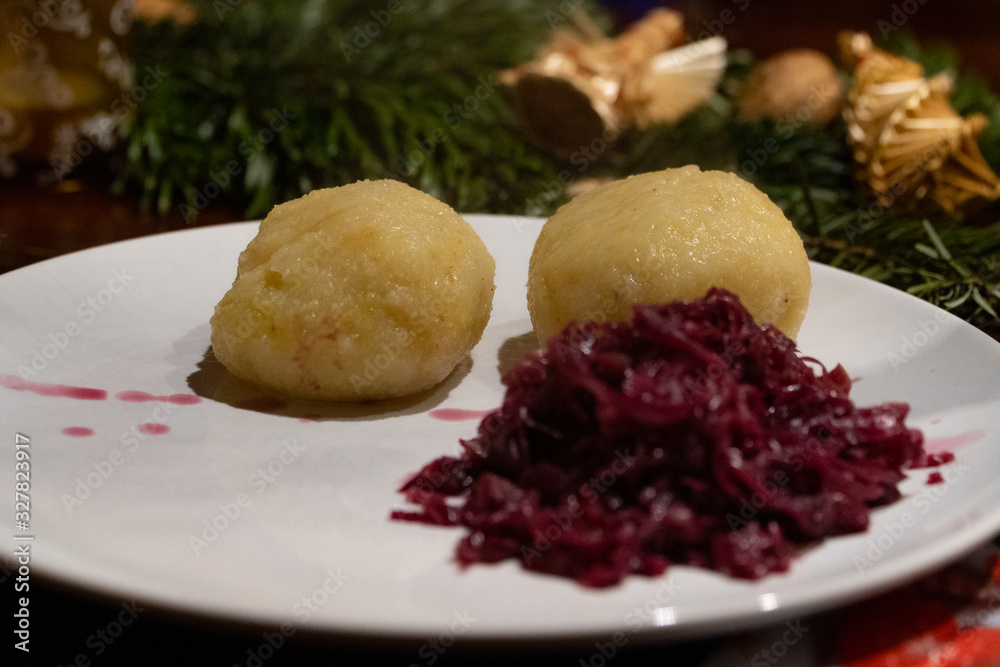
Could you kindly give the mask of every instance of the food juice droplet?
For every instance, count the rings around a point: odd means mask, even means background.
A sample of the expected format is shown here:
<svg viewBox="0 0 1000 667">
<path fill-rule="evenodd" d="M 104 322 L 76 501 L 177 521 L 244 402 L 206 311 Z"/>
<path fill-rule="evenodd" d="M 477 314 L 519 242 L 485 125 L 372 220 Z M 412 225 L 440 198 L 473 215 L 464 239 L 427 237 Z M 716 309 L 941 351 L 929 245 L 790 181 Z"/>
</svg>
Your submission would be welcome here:
<svg viewBox="0 0 1000 667">
<path fill-rule="evenodd" d="M 444 421 L 461 421 L 481 419 L 492 412 L 494 410 L 471 410 L 463 409 L 443 408 L 430 411 L 429 414 L 432 418 Z"/>
<path fill-rule="evenodd" d="M 925 451 L 929 454 L 945 452 L 952 452 L 959 448 L 982 440 L 987 433 L 983 430 L 970 430 L 954 435 L 941 437 L 929 438 L 925 440 L 924 447 Z"/>
<path fill-rule="evenodd" d="M 98 389 L 57 384 L 41 383 L 27 380 L 15 375 L 0 375 L 0 386 L 17 391 L 29 391 L 43 396 L 62 397 L 84 400 L 104 400 L 108 397 L 106 391 Z"/>
<path fill-rule="evenodd" d="M 149 402 L 153 401 L 162 402 L 166 402 L 179 405 L 189 405 L 199 403 L 203 400 L 200 397 L 193 394 L 176 394 L 159 396 L 141 391 L 130 390 L 120 392 L 115 396 L 120 400 L 128 402 Z"/>
</svg>

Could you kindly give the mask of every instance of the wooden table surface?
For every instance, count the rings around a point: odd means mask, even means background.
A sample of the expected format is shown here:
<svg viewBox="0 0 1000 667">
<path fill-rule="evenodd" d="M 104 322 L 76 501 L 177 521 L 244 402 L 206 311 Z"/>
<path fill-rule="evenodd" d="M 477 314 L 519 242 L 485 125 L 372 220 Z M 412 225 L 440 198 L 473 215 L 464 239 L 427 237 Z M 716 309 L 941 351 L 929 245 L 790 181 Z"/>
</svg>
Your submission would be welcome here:
<svg viewBox="0 0 1000 667">
<path fill-rule="evenodd" d="M 71 252 L 116 241 L 189 227 L 178 210 L 166 215 L 159 215 L 143 209 L 135 196 L 116 196 L 109 191 L 105 182 L 90 180 L 66 180 L 59 188 L 39 185 L 25 178 L 0 182 L 0 273 Z M 238 210 L 218 204 L 203 211 L 196 224 L 205 225 L 240 220 Z"/>
<path fill-rule="evenodd" d="M 842 29 L 866 30 L 875 34 L 898 27 L 911 30 L 922 39 L 945 39 L 958 49 L 964 63 L 1000 87 L 1000 44 L 995 33 L 1000 23 L 1000 3 L 980 2 L 950 3 L 914 0 L 883 2 L 802 3 L 760 0 L 692 1 L 673 3 L 689 15 L 689 23 L 726 35 L 732 46 L 749 48 L 762 57 L 790 47 L 811 46 L 834 54 L 836 33 Z M 147 664 L 152 652 L 166 664 L 255 665 L 248 651 L 260 643 L 260 629 L 184 617 L 157 610 L 148 610 L 128 633 L 99 657 L 86 647 L 89 635 L 115 618 L 122 602 L 59 586 L 58 581 L 32 580 L 32 597 L 35 649 L 30 664 L 70 664 L 83 651 L 94 660 L 88 664 Z M 0 181 L 0 272 L 16 269 L 38 261 L 118 240 L 187 227 L 177 211 L 163 217 L 141 209 L 134 195 L 112 196 L 104 181 L 68 181 L 58 188 L 40 186 L 26 179 Z M 416 656 L 415 647 L 349 646 L 316 638 L 294 637 L 265 664 L 431 664 Z M 634 647 L 621 651 L 608 665 L 698 664 L 717 643 L 712 639 L 660 647 Z M 515 659 L 521 664 L 580 665 L 592 651 L 521 652 Z M 442 657 L 436 664 L 509 665 L 516 657 L 501 653 L 471 657 L 458 650 Z M 197 225 L 221 224 L 242 219 L 241 211 L 221 203 L 204 210 Z"/>
</svg>

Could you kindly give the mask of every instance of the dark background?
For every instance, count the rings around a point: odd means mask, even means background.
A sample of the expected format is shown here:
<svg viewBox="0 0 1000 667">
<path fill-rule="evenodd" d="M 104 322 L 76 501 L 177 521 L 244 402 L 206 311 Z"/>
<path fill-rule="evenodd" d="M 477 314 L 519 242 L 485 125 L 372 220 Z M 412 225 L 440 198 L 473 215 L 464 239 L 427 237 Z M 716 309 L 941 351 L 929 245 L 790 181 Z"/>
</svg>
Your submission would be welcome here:
<svg viewBox="0 0 1000 667">
<path fill-rule="evenodd" d="M 867 31 L 877 38 L 886 30 L 898 27 L 913 32 L 921 42 L 946 41 L 959 52 L 963 68 L 977 72 L 1000 90 L 1000 2 L 946 2 L 939 0 L 887 2 L 794 2 L 782 0 L 696 0 L 671 3 L 686 14 L 690 32 L 695 36 L 704 30 L 725 36 L 733 48 L 747 48 L 761 58 L 791 47 L 814 47 L 836 57 L 836 34 L 843 29 Z M 32 652 L 26 661 L 20 654 L 14 664 L 69 665 L 82 653 L 94 665 L 190 664 L 195 665 L 247 665 L 248 651 L 262 645 L 262 634 L 274 628 L 237 627 L 220 620 L 194 618 L 148 607 L 110 644 L 87 640 L 121 614 L 123 600 L 110 599 L 62 586 L 33 571 L 31 581 Z M 141 210 L 133 196 L 113 196 L 100 184 L 69 180 L 57 191 L 24 180 L 0 181 L 0 271 L 6 271 L 65 253 L 121 239 L 184 227 L 179 214 L 162 217 Z M 263 665 L 360 664 L 427 664 L 415 653 L 419 645 L 358 644 L 322 637 L 299 636 L 292 637 Z M 494 647 L 449 650 L 436 664 L 520 665 L 579 665 L 594 649 L 527 650 L 510 653 Z M 718 641 L 710 640 L 623 650 L 607 663 L 618 666 L 696 664 Z M 238 212 L 219 202 L 202 213 L 198 224 L 216 224 L 239 219 Z M 616 5 L 622 17 L 639 16 L 651 3 L 620 3 Z M 3 578 L 4 598 L 13 602 L 12 578 Z M 4 628 L 12 627 L 8 603 L 5 614 Z M 5 628 L 2 641 L 15 641 Z M 103 655 L 95 656 L 97 645 L 104 645 Z M 44 541 L 38 541 L 33 548 L 44 549 Z"/>
<path fill-rule="evenodd" d="M 868 32 L 877 39 L 887 30 L 900 29 L 912 32 L 923 43 L 945 41 L 958 52 L 963 70 L 976 72 L 1000 90 L 1000 3 L 986 1 L 948 2 L 941 0 L 900 0 L 896 2 L 867 2 L 856 0 L 845 2 L 794 2 L 787 0 L 682 0 L 668 4 L 684 12 L 692 37 L 704 32 L 724 35 L 732 48 L 747 48 L 760 58 L 794 47 L 814 47 L 836 58 L 836 34 L 845 29 Z M 64 182 L 60 190 L 38 187 L 26 180 L 0 181 L 0 272 L 68 252 L 124 238 L 179 228 L 185 224 L 178 213 L 159 217 L 140 210 L 134 198 L 113 196 L 101 185 L 78 180 Z M 239 211 L 217 202 L 200 215 L 199 224 L 211 224 L 239 219 Z M 623 22 L 638 16 L 657 2 L 608 2 Z"/>
</svg>

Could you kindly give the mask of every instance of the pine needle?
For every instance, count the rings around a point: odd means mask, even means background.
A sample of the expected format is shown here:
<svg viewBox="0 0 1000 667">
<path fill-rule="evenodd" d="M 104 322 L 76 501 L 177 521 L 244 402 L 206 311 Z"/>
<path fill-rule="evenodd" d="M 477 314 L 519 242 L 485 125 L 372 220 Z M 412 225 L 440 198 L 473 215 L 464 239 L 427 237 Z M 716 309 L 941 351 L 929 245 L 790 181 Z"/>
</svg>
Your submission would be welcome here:
<svg viewBox="0 0 1000 667">
<path fill-rule="evenodd" d="M 219 197 L 243 208 L 246 218 L 264 216 L 273 205 L 318 188 L 369 178 L 401 179 L 462 210 L 547 216 L 566 199 L 565 188 L 573 179 L 597 176 L 620 178 L 630 174 L 690 164 L 733 171 L 761 189 L 784 211 L 802 236 L 810 258 L 875 279 L 917 295 L 988 331 L 1000 330 L 1000 205 L 988 205 L 963 222 L 947 215 L 879 206 L 856 186 L 842 120 L 821 128 L 807 123 L 743 122 L 736 117 L 736 95 L 754 60 L 746 51 L 730 51 L 727 73 L 715 97 L 674 124 L 623 133 L 611 147 L 583 166 L 559 164 L 528 143 L 516 123 L 495 72 L 530 59 L 556 26 L 592 6 L 553 0 L 482 3 L 471 0 L 428 0 L 401 3 L 402 12 L 385 14 L 387 4 L 340 0 L 229 2 L 192 0 L 204 19 L 187 26 L 139 24 L 134 33 L 136 71 L 160 67 L 166 74 L 122 126 L 127 149 L 115 190 L 137 189 L 146 205 L 162 211 L 178 208 L 190 218 Z M 961 73 L 951 98 L 958 113 L 982 112 L 991 121 L 980 137 L 981 151 L 994 170 L 1000 169 L 1000 101 L 980 79 Z M 923 49 L 911 38 L 897 33 L 890 48 L 924 63 L 928 73 L 959 70 L 953 51 L 942 47 Z"/>
<path fill-rule="evenodd" d="M 161 84 L 144 91 L 147 97 L 122 128 L 128 148 L 115 190 L 138 189 L 144 204 L 164 212 L 177 207 L 190 218 L 219 197 L 243 209 L 247 218 L 265 215 L 272 206 L 314 188 L 339 185 L 362 179 L 391 178 L 407 181 L 462 210 L 521 213 L 558 177 L 548 159 L 528 144 L 515 124 L 496 71 L 525 61 L 548 36 L 554 21 L 565 18 L 565 2 L 518 0 L 494 4 L 460 0 L 393 3 L 313 0 L 305 4 L 265 0 L 241 3 L 193 0 L 202 19 L 189 25 L 138 23 L 133 35 L 136 71 L 159 67 L 166 73 Z"/>
</svg>

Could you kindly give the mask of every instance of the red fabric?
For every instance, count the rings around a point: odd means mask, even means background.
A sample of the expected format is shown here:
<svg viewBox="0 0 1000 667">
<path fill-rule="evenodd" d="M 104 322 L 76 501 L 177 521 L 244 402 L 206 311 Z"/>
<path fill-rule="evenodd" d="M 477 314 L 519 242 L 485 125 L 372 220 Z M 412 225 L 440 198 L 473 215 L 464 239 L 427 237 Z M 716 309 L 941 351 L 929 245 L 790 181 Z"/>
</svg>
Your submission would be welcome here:
<svg viewBox="0 0 1000 667">
<path fill-rule="evenodd" d="M 837 612 L 834 623 L 837 628 L 837 662 L 847 667 L 997 667 L 1000 663 L 1000 559 L 995 551 L 985 566 L 966 561 L 905 588 Z"/>
</svg>

